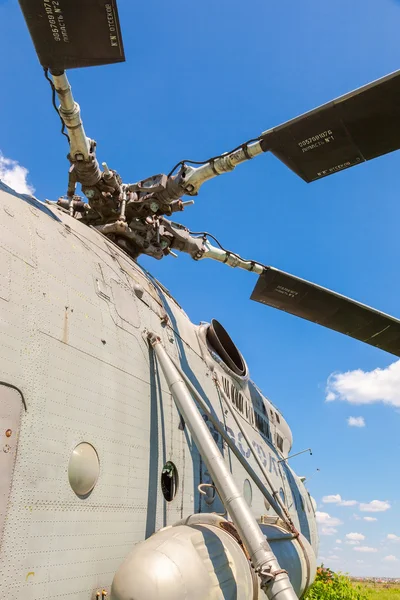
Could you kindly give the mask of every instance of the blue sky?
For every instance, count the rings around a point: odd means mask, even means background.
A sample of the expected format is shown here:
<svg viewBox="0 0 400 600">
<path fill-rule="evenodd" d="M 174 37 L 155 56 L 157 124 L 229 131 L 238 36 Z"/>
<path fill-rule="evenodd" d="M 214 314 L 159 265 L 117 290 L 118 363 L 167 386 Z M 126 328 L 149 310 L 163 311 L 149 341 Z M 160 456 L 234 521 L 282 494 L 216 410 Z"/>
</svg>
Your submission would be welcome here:
<svg viewBox="0 0 400 600">
<path fill-rule="evenodd" d="M 98 141 L 98 154 L 129 183 L 169 169 L 183 158 L 200 160 L 229 149 L 275 125 L 397 69 L 400 63 L 399 31 L 400 3 L 393 0 L 316 1 L 204 0 L 200 3 L 153 0 L 144 3 L 118 0 L 127 63 L 68 73 L 81 109 L 87 134 Z M 143 259 L 142 263 L 170 289 L 195 323 L 215 317 L 227 328 L 247 360 L 253 379 L 284 413 L 294 431 L 294 452 L 312 446 L 312 458 L 305 455 L 290 461 L 298 474 L 308 476 L 310 491 L 317 501 L 321 524 L 321 555 L 331 567 L 361 575 L 400 576 L 400 488 L 398 470 L 400 447 L 400 366 L 391 355 L 248 300 L 257 277 L 207 261 L 196 263 L 186 256 L 161 260 Z M 400 316 L 399 170 L 400 156 L 396 153 L 308 185 L 271 156 L 263 156 L 237 168 L 234 173 L 205 184 L 194 205 L 178 216 L 190 229 L 211 231 L 229 248 L 249 258 L 272 265 L 335 290 L 396 316 Z M 28 170 L 27 180 L 38 198 L 56 199 L 65 192 L 67 180 L 66 142 L 51 104 L 49 85 L 44 79 L 16 0 L 0 0 L 1 105 L 0 172 L 24 183 L 26 173 L 5 159 L 12 159 Z M 363 418 L 365 426 L 349 426 L 348 418 Z"/>
</svg>

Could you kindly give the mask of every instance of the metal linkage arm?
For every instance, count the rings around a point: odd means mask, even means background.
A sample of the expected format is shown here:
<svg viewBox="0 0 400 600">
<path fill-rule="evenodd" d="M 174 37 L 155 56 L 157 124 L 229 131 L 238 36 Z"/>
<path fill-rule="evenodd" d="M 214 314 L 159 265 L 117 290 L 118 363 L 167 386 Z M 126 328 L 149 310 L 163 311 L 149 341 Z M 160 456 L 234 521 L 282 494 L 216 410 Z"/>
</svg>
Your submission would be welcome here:
<svg viewBox="0 0 400 600">
<path fill-rule="evenodd" d="M 265 269 L 263 265 L 254 261 L 244 259 L 235 253 L 229 251 L 212 245 L 206 237 L 208 234 L 204 233 L 203 238 L 198 235 L 193 235 L 184 227 L 178 223 L 168 222 L 165 218 L 161 221 L 170 225 L 169 230 L 174 237 L 172 244 L 172 248 L 176 249 L 189 254 L 196 260 L 207 258 L 226 264 L 231 267 L 236 267 L 261 275 Z M 179 242 L 185 235 L 185 244 Z"/>
<path fill-rule="evenodd" d="M 123 222 L 126 202 L 126 197 L 121 186 L 121 179 L 115 171 L 110 171 L 105 163 L 103 163 L 104 171 L 101 171 L 95 152 L 96 142 L 86 136 L 81 117 L 79 105 L 74 101 L 70 85 L 64 71 L 51 72 L 55 90 L 60 101 L 59 114 L 68 131 L 70 150 L 68 157 L 71 164 L 69 176 L 67 195 L 69 199 L 70 213 L 74 214 L 72 203 L 77 183 L 81 184 L 82 190 L 89 202 L 90 208 L 95 209 L 95 217 L 100 215 L 106 222 L 112 217 L 118 217 Z"/>
<path fill-rule="evenodd" d="M 71 87 L 64 71 L 60 74 L 51 74 L 53 79 L 54 84 L 57 95 L 60 101 L 59 113 L 67 128 L 70 140 L 70 153 L 72 160 L 89 160 L 91 140 L 86 136 L 81 119 L 79 105 L 75 102 L 72 94 Z"/>
<path fill-rule="evenodd" d="M 183 417 L 197 447 L 208 468 L 224 506 L 231 517 L 249 554 L 251 562 L 261 581 L 261 586 L 269 600 L 298 600 L 287 573 L 281 569 L 278 562 L 248 505 L 239 491 L 219 449 L 202 418 L 190 393 L 175 366 L 155 334 L 148 332 L 148 339 L 154 350 L 178 409 Z"/>
<path fill-rule="evenodd" d="M 227 264 L 232 267 L 237 267 L 242 269 L 260 274 L 264 271 L 264 266 L 256 262 L 243 259 L 237 255 L 226 250 L 215 247 L 207 240 L 204 244 L 206 250 L 205 251 L 201 258 L 208 258 Z"/>
<path fill-rule="evenodd" d="M 178 183 L 187 195 L 196 195 L 200 187 L 204 182 L 224 173 L 232 171 L 237 165 L 251 159 L 264 152 L 261 146 L 261 139 L 254 142 L 244 144 L 239 148 L 229 153 L 226 153 L 196 168 L 188 165 L 184 165 L 174 180 Z"/>
</svg>

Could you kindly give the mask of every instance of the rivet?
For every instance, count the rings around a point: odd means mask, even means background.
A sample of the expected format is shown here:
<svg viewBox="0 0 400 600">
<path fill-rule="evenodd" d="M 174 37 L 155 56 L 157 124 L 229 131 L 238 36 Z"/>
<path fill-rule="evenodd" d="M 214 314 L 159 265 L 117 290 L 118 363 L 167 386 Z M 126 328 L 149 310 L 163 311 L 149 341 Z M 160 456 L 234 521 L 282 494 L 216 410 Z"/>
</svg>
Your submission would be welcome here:
<svg viewBox="0 0 400 600">
<path fill-rule="evenodd" d="M 11 429 L 7 429 L 5 433 L 6 437 L 9 437 L 7 438 L 11 437 L 12 433 L 12 430 Z"/>
</svg>

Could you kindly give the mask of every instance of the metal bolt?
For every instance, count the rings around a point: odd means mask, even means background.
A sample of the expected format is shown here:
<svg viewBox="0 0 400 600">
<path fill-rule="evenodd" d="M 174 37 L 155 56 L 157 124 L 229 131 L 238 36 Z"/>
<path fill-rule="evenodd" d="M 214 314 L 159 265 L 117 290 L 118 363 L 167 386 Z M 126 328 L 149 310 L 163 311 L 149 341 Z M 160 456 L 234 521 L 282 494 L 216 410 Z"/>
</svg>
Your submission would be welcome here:
<svg viewBox="0 0 400 600">
<path fill-rule="evenodd" d="M 5 433 L 6 437 L 9 437 L 7 438 L 11 437 L 12 433 L 12 430 L 11 429 L 7 429 Z"/>
</svg>

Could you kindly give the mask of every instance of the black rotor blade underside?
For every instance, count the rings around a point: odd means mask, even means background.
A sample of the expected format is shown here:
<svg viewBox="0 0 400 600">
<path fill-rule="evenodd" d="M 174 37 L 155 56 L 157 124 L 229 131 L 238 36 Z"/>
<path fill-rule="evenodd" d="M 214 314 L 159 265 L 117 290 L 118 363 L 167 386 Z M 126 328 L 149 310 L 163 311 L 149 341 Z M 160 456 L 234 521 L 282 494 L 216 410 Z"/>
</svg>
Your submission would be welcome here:
<svg viewBox="0 0 400 600">
<path fill-rule="evenodd" d="M 251 299 L 321 325 L 359 340 L 400 357 L 400 320 L 324 288 L 271 267 L 266 267 L 264 272 L 260 275 L 252 294 Z"/>
<path fill-rule="evenodd" d="M 33 0 L 19 0 L 20 5 L 37 53 L 41 65 L 54 71 L 62 71 L 67 69 L 121 62 L 125 60 L 117 8 L 115 0 L 59 0 L 55 1 Z"/>
<path fill-rule="evenodd" d="M 263 133 L 261 137 L 261 146 L 264 151 L 270 151 L 306 182 L 311 182 L 345 169 L 393 151 L 400 149 L 400 70 L 387 76 Z"/>
</svg>

